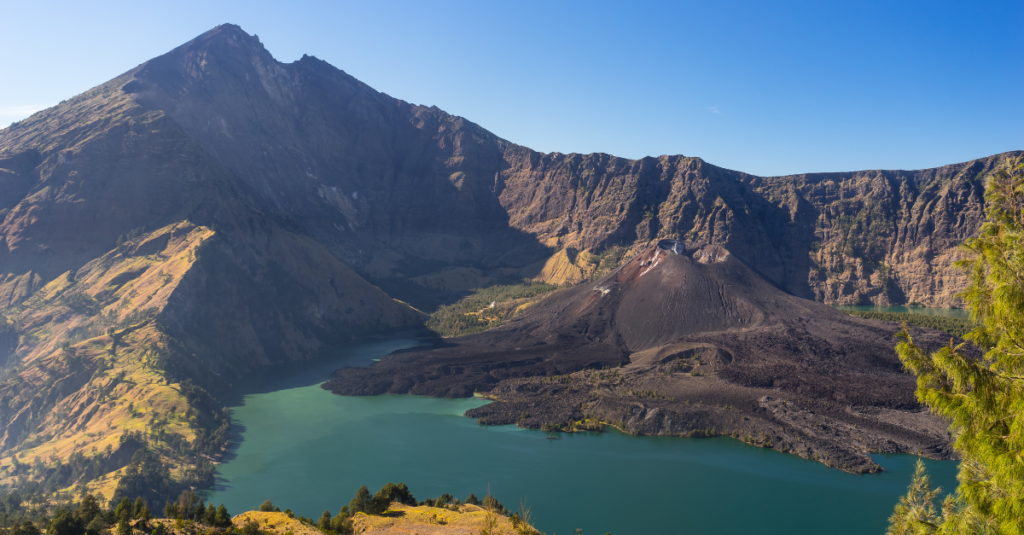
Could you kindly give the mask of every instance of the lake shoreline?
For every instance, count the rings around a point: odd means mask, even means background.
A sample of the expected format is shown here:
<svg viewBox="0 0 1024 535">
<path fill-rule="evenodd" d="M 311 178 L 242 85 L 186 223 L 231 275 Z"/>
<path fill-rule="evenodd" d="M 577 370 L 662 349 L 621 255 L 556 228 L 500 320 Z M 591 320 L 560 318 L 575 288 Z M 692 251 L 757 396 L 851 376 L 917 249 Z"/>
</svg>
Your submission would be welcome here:
<svg viewBox="0 0 1024 535">
<path fill-rule="evenodd" d="M 545 440 L 546 432 L 510 426 L 481 426 L 462 414 L 489 401 L 477 398 L 449 399 L 402 395 L 366 397 L 337 396 L 319 388 L 314 377 L 335 365 L 371 361 L 402 345 L 386 340 L 336 348 L 335 356 L 316 366 L 300 366 L 290 374 L 276 369 L 269 383 L 258 384 L 231 411 L 241 439 L 230 458 L 218 466 L 217 486 L 202 493 L 214 503 L 224 502 L 233 514 L 255 507 L 267 498 L 304 516 L 316 517 L 325 509 L 335 512 L 363 484 L 375 489 L 387 482 L 406 482 L 419 500 L 448 492 L 462 499 L 472 491 L 479 496 L 490 487 L 501 502 L 514 505 L 524 498 L 534 509 L 537 527 L 548 533 L 571 533 L 577 526 L 594 533 L 670 533 L 684 517 L 694 533 L 749 533 L 752 518 L 765 534 L 811 532 L 824 525 L 843 525 L 837 535 L 884 531 L 885 519 L 909 482 L 914 456 L 872 456 L 887 469 L 881 474 L 854 476 L 790 455 L 718 437 L 695 441 L 671 437 L 634 436 L 614 431 L 563 434 L 560 441 Z M 955 462 L 926 461 L 937 485 L 955 489 Z M 720 507 L 726 502 L 749 510 L 748 522 L 724 517 Z M 623 507 L 643 508 L 652 512 L 629 523 L 620 513 Z"/>
</svg>

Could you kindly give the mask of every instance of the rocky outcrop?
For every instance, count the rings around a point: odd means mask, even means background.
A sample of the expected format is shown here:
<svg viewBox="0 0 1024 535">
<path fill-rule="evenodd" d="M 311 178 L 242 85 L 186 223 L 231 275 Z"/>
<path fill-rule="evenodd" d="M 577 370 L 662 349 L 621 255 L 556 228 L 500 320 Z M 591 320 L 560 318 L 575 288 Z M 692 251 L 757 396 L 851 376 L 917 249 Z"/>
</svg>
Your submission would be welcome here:
<svg viewBox="0 0 1024 535">
<path fill-rule="evenodd" d="M 831 304 L 899 304 L 915 302 L 931 306 L 956 306 L 955 294 L 965 286 L 965 276 L 949 268 L 962 255 L 957 246 L 977 232 L 983 217 L 984 178 L 1004 162 L 1008 154 L 922 171 L 871 171 L 762 178 L 716 167 L 696 158 L 678 156 L 625 160 L 602 154 L 540 155 L 519 147 L 507 146 L 506 159 L 511 167 L 503 173 L 502 205 L 509 211 L 511 225 L 535 235 L 550 247 L 598 253 L 619 246 L 635 254 L 655 240 L 665 238 L 699 240 L 722 245 L 789 293 Z M 558 256 L 545 271 L 548 281 L 560 282 L 559 273 L 575 275 Z"/>
</svg>

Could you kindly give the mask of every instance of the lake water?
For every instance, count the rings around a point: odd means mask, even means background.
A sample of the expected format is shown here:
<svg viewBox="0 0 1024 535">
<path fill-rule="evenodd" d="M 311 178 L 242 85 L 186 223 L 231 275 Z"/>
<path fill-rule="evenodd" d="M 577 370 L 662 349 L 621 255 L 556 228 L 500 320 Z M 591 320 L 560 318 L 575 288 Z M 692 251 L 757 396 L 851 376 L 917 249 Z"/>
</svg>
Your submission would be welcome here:
<svg viewBox="0 0 1024 535">
<path fill-rule="evenodd" d="M 372 360 L 416 342 L 392 340 L 344 347 L 317 361 L 263 370 L 247 382 L 248 393 L 240 394 L 232 409 L 240 439 L 219 469 L 218 488 L 205 494 L 213 503 L 224 503 L 233 515 L 254 508 L 269 497 L 278 506 L 315 519 L 326 509 L 335 514 L 363 484 L 374 492 L 387 482 L 406 482 L 418 500 L 448 492 L 463 500 L 470 492 L 482 497 L 489 489 L 508 509 L 517 509 L 521 499 L 532 508 L 535 526 L 549 535 L 570 535 L 579 527 L 587 535 L 714 534 L 882 534 L 892 508 L 909 483 L 915 460 L 913 456 L 876 456 L 886 473 L 862 476 L 851 475 L 787 454 L 753 447 L 728 438 L 694 439 L 631 436 L 616 432 L 560 435 L 561 440 L 545 440 L 547 433 L 508 426 L 486 427 L 460 415 L 484 402 L 476 399 L 447 400 L 413 396 L 340 397 L 318 387 L 331 371 L 343 365 L 368 365 Z M 947 489 L 955 488 L 956 463 L 926 461 L 933 481 Z"/>
<path fill-rule="evenodd" d="M 900 306 L 884 306 L 862 305 L 854 306 L 836 306 L 837 309 L 847 311 L 867 311 L 878 312 L 909 313 L 967 319 L 970 319 L 970 313 L 967 309 L 949 308 L 916 307 Z"/>
</svg>

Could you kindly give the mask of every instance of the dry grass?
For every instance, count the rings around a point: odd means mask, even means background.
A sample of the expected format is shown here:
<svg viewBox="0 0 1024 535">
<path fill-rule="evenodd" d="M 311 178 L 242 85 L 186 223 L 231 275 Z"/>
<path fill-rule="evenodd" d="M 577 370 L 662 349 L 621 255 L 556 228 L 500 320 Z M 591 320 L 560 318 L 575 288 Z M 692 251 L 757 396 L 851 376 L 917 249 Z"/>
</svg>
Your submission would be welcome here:
<svg viewBox="0 0 1024 535">
<path fill-rule="evenodd" d="M 156 352 L 167 346 L 167 336 L 153 323 L 146 311 L 160 311 L 195 260 L 195 249 L 214 232 L 183 221 L 139 237 L 119 251 L 110 252 L 79 271 L 77 281 L 66 274 L 49 283 L 16 312 L 15 318 L 27 333 L 19 350 L 26 368 L 7 387 L 17 394 L 13 403 L 31 403 L 31 397 L 44 395 L 56 380 L 80 370 L 84 380 L 56 404 L 36 426 L 19 452 L 20 463 L 33 464 L 37 458 L 48 464 L 54 458 L 64 461 L 75 451 L 98 455 L 109 445 L 116 450 L 124 431 L 148 431 L 157 417 L 165 422 L 164 431 L 191 441 L 195 436 L 184 415 L 188 407 L 178 384 L 169 383 L 156 366 Z M 89 484 L 89 490 L 111 497 L 119 474 L 112 472 Z M 0 483 L 8 477 L 12 456 L 0 458 Z M 95 333 L 62 349 L 59 343 L 72 337 L 75 332 Z M 86 296 L 86 309 L 69 305 L 70 294 Z M 3 436 L 9 446 L 13 437 Z"/>
<path fill-rule="evenodd" d="M 361 535 L 478 535 L 485 526 L 487 511 L 483 508 L 471 505 L 461 505 L 457 511 L 451 509 L 422 506 L 414 507 L 393 503 L 385 516 L 371 516 L 360 513 L 353 517 L 354 532 Z M 497 525 L 494 533 L 505 535 L 516 535 L 511 522 L 507 517 L 497 515 Z"/>
<path fill-rule="evenodd" d="M 248 511 L 232 517 L 232 523 L 236 528 L 241 529 L 247 523 L 251 521 L 256 521 L 261 530 L 268 531 L 278 534 L 292 533 L 294 535 L 325 535 L 320 530 L 289 517 L 285 513 L 277 512 Z"/>
</svg>

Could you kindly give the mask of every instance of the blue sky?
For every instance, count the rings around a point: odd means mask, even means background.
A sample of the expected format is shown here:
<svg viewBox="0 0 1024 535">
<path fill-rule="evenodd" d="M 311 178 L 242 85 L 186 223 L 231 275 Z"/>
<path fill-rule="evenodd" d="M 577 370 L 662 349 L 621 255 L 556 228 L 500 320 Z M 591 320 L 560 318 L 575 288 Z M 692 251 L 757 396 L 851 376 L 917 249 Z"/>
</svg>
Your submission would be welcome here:
<svg viewBox="0 0 1024 535">
<path fill-rule="evenodd" d="M 970 2 L 727 2 L 365 2 L 289 1 L 61 2 L 0 0 L 0 126 L 103 82 L 219 24 L 230 21 L 257 35 L 276 58 L 288 63 L 307 53 L 325 60 L 389 95 L 419 104 L 434 105 L 475 122 L 504 138 L 544 152 L 606 152 L 630 158 L 666 154 L 697 155 L 716 165 L 763 175 L 884 168 L 913 169 L 953 163 L 1024 147 L 1024 2 L 991 0 Z"/>
</svg>

